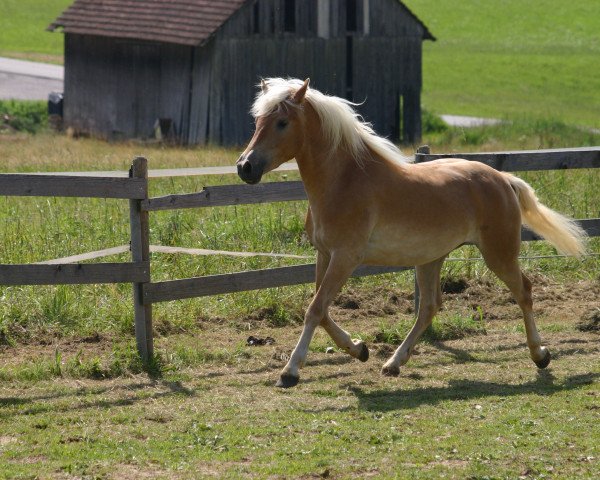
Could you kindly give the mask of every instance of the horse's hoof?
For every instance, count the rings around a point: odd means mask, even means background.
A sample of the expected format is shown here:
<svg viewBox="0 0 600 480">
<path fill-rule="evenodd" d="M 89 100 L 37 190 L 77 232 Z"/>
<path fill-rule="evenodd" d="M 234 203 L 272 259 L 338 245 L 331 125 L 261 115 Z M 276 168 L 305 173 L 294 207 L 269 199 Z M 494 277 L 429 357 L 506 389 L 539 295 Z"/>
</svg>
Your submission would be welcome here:
<svg viewBox="0 0 600 480">
<path fill-rule="evenodd" d="M 545 352 L 544 356 L 541 360 L 537 361 L 534 360 L 534 362 L 539 369 L 543 369 L 547 367 L 549 364 L 551 360 L 551 355 L 549 350 L 544 348 Z"/>
<path fill-rule="evenodd" d="M 288 374 L 282 374 L 276 384 L 276 387 L 281 388 L 289 388 L 293 387 L 297 385 L 299 381 L 299 377 Z"/>
<path fill-rule="evenodd" d="M 369 350 L 365 343 L 362 343 L 361 351 L 358 357 L 357 358 L 362 362 L 366 362 L 369 358 Z"/>
<path fill-rule="evenodd" d="M 399 367 L 395 366 L 384 366 L 381 371 L 382 375 L 385 376 L 391 377 L 395 377 L 399 376 L 400 372 L 400 371 Z"/>
</svg>

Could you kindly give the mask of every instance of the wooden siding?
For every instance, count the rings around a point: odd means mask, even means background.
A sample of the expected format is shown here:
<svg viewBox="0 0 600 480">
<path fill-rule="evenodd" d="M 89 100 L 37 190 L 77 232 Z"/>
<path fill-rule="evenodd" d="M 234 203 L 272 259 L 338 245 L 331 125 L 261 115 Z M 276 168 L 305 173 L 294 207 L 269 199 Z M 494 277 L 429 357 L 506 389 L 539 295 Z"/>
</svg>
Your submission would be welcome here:
<svg viewBox="0 0 600 480">
<path fill-rule="evenodd" d="M 352 57 L 353 61 L 351 90 L 346 75 L 348 41 L 344 38 L 321 39 L 317 37 L 299 40 L 283 38 L 278 40 L 257 38 L 243 39 L 219 38 L 215 40 L 210 61 L 205 62 L 210 74 L 203 69 L 195 73 L 193 110 L 198 109 L 204 101 L 203 112 L 197 112 L 189 138 L 204 143 L 203 135 L 195 132 L 207 130 L 206 140 L 218 144 L 241 145 L 249 139 L 253 129 L 253 120 L 249 111 L 257 91 L 256 87 L 261 77 L 280 76 L 284 77 L 311 78 L 311 85 L 325 93 L 364 103 L 356 107 L 366 120 L 372 123 L 379 134 L 393 138 L 414 141 L 420 136 L 420 113 L 421 67 L 412 63 L 421 59 L 421 44 L 419 39 L 353 38 Z M 403 135 L 400 134 L 400 96 L 403 100 Z M 220 80 L 211 81 L 207 77 Z"/>
<path fill-rule="evenodd" d="M 77 131 L 93 133 L 108 139 L 131 138 L 149 138 L 153 133 L 154 122 L 158 118 L 169 118 L 173 120 L 176 132 L 185 143 L 189 126 L 189 100 L 192 47 L 71 34 L 65 34 L 65 124 Z"/>
</svg>

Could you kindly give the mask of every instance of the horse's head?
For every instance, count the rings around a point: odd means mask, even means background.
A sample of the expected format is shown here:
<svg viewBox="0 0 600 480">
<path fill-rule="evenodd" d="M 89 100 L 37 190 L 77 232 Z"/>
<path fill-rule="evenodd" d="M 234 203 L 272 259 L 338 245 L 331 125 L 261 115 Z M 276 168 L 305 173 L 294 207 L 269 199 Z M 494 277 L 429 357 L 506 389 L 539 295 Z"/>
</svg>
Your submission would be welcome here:
<svg viewBox="0 0 600 480">
<path fill-rule="evenodd" d="M 295 91 L 284 92 L 278 91 L 271 92 L 271 88 L 266 82 L 262 81 L 262 91 L 259 95 L 253 111 L 256 121 L 255 132 L 247 147 L 237 161 L 238 174 L 243 181 L 250 184 L 258 183 L 264 174 L 276 168 L 285 162 L 295 157 L 304 143 L 304 119 L 302 106 L 305 98 L 310 79 L 306 79 L 302 85 Z"/>
</svg>

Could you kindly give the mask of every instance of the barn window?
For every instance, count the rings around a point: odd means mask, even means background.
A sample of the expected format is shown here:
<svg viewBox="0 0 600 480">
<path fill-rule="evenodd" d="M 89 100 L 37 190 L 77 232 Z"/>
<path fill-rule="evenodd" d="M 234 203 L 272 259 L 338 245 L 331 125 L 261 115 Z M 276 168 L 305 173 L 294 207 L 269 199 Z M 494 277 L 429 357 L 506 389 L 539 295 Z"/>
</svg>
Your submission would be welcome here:
<svg viewBox="0 0 600 480">
<path fill-rule="evenodd" d="M 270 10 L 269 13 L 269 32 L 267 33 L 273 33 L 276 31 L 276 27 L 275 14 L 273 10 Z"/>
<path fill-rule="evenodd" d="M 284 32 L 296 32 L 296 4 L 295 0 L 284 0 Z"/>
<path fill-rule="evenodd" d="M 256 34 L 260 33 L 260 18 L 259 14 L 260 10 L 258 1 L 256 1 L 253 6 L 253 33 Z"/>
<path fill-rule="evenodd" d="M 358 4 L 357 0 L 346 0 L 346 32 L 356 32 L 358 29 Z"/>
</svg>

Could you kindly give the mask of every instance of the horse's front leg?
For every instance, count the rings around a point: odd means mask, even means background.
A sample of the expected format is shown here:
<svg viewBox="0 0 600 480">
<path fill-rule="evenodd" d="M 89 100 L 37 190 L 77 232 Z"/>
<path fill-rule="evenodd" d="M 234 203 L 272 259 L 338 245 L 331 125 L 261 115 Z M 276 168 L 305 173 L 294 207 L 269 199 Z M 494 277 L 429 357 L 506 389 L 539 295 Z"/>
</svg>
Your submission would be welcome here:
<svg viewBox="0 0 600 480">
<path fill-rule="evenodd" d="M 305 313 L 304 327 L 299 340 L 281 374 L 276 386 L 286 388 L 295 386 L 299 380 L 299 369 L 304 365 L 308 351 L 309 345 L 316 328 L 327 316 L 329 307 L 353 271 L 360 263 L 360 258 L 356 255 L 343 252 L 336 252 L 331 257 L 326 267 L 323 263 L 326 259 L 322 256 L 320 264 L 317 268 L 317 281 L 319 285 L 316 294 Z M 326 273 L 319 275 L 319 267 Z"/>
<path fill-rule="evenodd" d="M 327 312 L 321 321 L 321 325 L 333 340 L 338 347 L 353 357 L 358 359 L 363 362 L 367 361 L 369 357 L 369 351 L 365 343 L 361 340 L 353 340 L 350 334 L 337 325 L 331 318 Z M 329 255 L 321 252 L 317 252 L 316 273 L 316 291 L 318 291 L 328 267 L 330 259 Z"/>
</svg>

